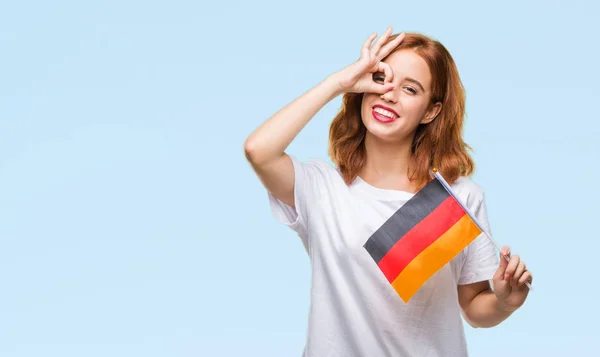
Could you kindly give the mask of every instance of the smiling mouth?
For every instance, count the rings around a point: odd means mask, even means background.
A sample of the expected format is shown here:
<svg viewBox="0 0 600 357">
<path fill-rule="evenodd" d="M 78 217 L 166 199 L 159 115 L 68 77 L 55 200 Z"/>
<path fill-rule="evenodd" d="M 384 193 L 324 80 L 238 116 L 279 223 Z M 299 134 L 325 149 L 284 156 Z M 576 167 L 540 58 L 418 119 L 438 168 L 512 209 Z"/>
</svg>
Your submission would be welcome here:
<svg viewBox="0 0 600 357">
<path fill-rule="evenodd" d="M 378 105 L 377 105 L 373 107 L 372 114 L 374 118 L 378 121 L 386 123 L 392 122 L 399 118 L 399 115 L 394 111 L 390 108 L 385 107 Z"/>
</svg>

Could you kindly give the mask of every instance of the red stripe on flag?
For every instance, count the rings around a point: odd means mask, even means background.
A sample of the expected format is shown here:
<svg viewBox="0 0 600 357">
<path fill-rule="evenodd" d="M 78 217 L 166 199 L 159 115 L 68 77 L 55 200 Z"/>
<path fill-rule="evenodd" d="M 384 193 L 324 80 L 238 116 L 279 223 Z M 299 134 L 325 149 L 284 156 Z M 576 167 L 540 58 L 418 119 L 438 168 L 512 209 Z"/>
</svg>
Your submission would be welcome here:
<svg viewBox="0 0 600 357">
<path fill-rule="evenodd" d="M 446 199 L 426 217 L 403 236 L 399 240 L 386 254 L 381 260 L 378 265 L 381 270 L 389 282 L 393 282 L 396 278 L 408 264 L 426 248 L 434 242 L 440 237 L 451 227 L 459 221 L 466 213 L 451 195 Z"/>
</svg>

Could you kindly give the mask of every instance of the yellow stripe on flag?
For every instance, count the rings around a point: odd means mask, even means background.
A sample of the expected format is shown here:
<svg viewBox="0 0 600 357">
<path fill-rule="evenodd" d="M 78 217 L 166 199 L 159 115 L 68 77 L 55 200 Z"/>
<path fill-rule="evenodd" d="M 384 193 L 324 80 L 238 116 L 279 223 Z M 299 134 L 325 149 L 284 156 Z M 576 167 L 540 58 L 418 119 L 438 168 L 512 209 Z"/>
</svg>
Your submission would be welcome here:
<svg viewBox="0 0 600 357">
<path fill-rule="evenodd" d="M 475 239 L 482 233 L 481 231 L 469 216 L 466 213 L 462 218 L 435 241 L 414 258 L 395 279 L 392 284 L 393 287 L 403 300 L 407 302 L 426 281 L 440 269 L 457 255 Z"/>
</svg>

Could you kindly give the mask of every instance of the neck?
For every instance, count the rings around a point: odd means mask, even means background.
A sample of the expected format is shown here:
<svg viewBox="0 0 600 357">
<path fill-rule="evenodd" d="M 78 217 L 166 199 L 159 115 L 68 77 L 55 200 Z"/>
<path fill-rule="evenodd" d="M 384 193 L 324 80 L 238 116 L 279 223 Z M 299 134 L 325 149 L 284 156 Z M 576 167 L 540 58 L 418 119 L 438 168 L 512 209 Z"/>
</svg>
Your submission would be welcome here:
<svg viewBox="0 0 600 357">
<path fill-rule="evenodd" d="M 400 142 L 385 142 L 367 133 L 365 138 L 366 160 L 365 164 L 361 171 L 360 175 L 363 180 L 376 187 L 384 189 L 392 189 L 412 192 L 414 189 L 413 185 L 408 178 L 408 171 L 411 158 L 411 150 L 412 140 L 407 140 Z"/>
</svg>

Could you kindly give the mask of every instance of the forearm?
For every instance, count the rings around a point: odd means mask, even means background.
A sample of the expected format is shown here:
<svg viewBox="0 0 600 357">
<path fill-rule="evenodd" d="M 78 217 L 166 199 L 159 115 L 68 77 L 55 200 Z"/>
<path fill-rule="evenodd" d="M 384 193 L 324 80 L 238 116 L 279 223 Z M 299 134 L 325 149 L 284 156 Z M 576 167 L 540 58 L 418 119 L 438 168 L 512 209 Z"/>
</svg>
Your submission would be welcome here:
<svg viewBox="0 0 600 357">
<path fill-rule="evenodd" d="M 247 138 L 245 145 L 245 150 L 249 160 L 256 164 L 264 163 L 279 158 L 294 139 L 315 115 L 320 110 L 330 101 L 342 92 L 341 91 L 338 83 L 334 78 L 330 76 L 320 83 L 284 107 L 263 123 Z"/>
<path fill-rule="evenodd" d="M 494 292 L 490 290 L 486 290 L 476 295 L 464 311 L 465 318 L 470 325 L 474 327 L 485 328 L 496 326 L 509 317 L 514 311 L 506 307 L 503 303 L 499 301 Z"/>
</svg>

